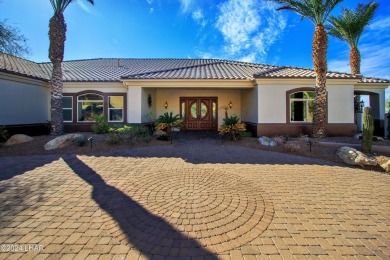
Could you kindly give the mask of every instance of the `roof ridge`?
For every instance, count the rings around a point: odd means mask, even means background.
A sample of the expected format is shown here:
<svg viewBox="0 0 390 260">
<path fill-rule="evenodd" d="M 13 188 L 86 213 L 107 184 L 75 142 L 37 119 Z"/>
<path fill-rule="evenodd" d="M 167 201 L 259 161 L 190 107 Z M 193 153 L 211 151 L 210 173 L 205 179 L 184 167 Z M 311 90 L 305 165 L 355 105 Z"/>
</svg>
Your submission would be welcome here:
<svg viewBox="0 0 390 260">
<path fill-rule="evenodd" d="M 185 66 L 181 66 L 173 68 L 157 70 L 145 72 L 139 73 L 131 74 L 124 76 L 120 77 L 123 79 L 124 79 L 136 76 L 144 75 L 152 73 L 157 73 L 173 71 L 183 69 L 187 69 L 192 68 L 201 67 L 209 65 L 213 65 L 222 63 L 222 61 L 215 60 L 215 62 L 213 62 L 202 64 L 198 64 Z M 196 59 L 199 60 L 204 60 L 202 59 Z M 190 60 L 189 58 L 188 60 Z M 212 58 L 211 60 L 213 60 Z"/>
<path fill-rule="evenodd" d="M 278 72 L 276 71 L 282 70 L 286 68 L 286 66 L 277 66 L 275 67 L 270 69 L 257 73 L 254 74 L 254 77 L 269 73 Z"/>
</svg>

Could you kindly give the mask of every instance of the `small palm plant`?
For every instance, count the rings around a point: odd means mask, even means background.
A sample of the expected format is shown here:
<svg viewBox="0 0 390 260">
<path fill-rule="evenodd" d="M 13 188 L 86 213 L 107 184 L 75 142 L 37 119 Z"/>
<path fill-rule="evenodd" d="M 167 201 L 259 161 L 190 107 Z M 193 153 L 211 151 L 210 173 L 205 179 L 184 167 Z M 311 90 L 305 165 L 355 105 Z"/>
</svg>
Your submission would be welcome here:
<svg viewBox="0 0 390 260">
<path fill-rule="evenodd" d="M 178 114 L 174 116 L 173 117 L 173 112 L 167 113 L 169 112 L 165 112 L 164 114 L 159 116 L 155 123 L 156 126 L 155 127 L 156 130 L 161 130 L 166 131 L 167 135 L 169 136 L 172 130 L 172 128 L 176 127 L 180 127 L 182 125 L 183 121 L 180 117 L 180 115 Z"/>
<path fill-rule="evenodd" d="M 223 119 L 223 123 L 221 126 L 218 130 L 221 135 L 227 134 L 230 135 L 231 139 L 232 140 L 236 141 L 236 135 L 240 133 L 238 132 L 244 132 L 246 131 L 246 127 L 244 123 L 240 122 L 240 118 L 238 116 L 234 115 Z"/>
</svg>

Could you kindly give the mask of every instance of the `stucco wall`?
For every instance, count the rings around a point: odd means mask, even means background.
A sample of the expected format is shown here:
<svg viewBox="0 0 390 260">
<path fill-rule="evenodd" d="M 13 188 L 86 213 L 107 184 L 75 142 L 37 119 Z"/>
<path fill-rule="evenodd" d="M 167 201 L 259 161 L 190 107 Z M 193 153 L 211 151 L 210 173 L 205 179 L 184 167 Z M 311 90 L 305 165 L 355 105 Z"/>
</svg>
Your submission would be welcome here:
<svg viewBox="0 0 390 260">
<path fill-rule="evenodd" d="M 308 87 L 314 87 L 309 85 L 259 85 L 258 90 L 259 109 L 258 118 L 259 123 L 287 123 L 286 112 L 289 107 L 287 107 L 286 98 L 286 92 L 293 89 Z M 354 123 L 353 100 L 353 95 L 354 87 L 347 85 L 333 85 L 327 84 L 328 98 L 328 123 Z"/>
<path fill-rule="evenodd" d="M 75 93 L 83 91 L 94 90 L 107 93 L 122 93 L 127 92 L 127 87 L 122 84 L 123 83 L 117 82 L 64 82 L 63 91 L 65 93 Z"/>
<path fill-rule="evenodd" d="M 255 88 L 244 90 L 243 89 L 241 93 L 242 97 L 241 107 L 242 115 L 242 120 L 244 121 L 256 123 L 258 122 L 258 98 L 257 100 L 258 94 L 258 87 L 253 87 Z"/>
<path fill-rule="evenodd" d="M 45 83 L 33 80 L 23 81 L 25 80 L 17 81 L 5 79 L 0 79 L 0 125 L 8 125 L 31 124 L 47 123 L 50 118 L 49 105 L 50 107 L 50 88 L 45 86 Z"/>
<path fill-rule="evenodd" d="M 327 85 L 328 97 L 328 123 L 354 123 L 354 86 Z"/>
<path fill-rule="evenodd" d="M 180 113 L 180 97 L 218 97 L 218 126 L 222 124 L 224 116 L 224 111 L 221 107 L 229 104 L 230 100 L 233 104 L 232 109 L 228 109 L 228 115 L 230 116 L 235 114 L 241 117 L 241 94 L 240 90 L 197 90 L 163 89 L 157 89 L 156 94 L 156 116 L 162 115 L 163 113 L 172 111 L 175 115 Z M 169 103 L 168 104 L 168 110 L 164 106 L 165 102 Z"/>
<path fill-rule="evenodd" d="M 141 120 L 143 124 L 152 120 L 153 122 L 156 118 L 156 90 L 154 89 L 146 88 L 142 88 L 142 95 L 141 100 L 142 98 Z M 147 101 L 150 94 L 151 96 L 152 102 L 150 108 Z M 147 116 L 148 113 L 151 113 L 152 118 L 150 120 Z"/>
</svg>

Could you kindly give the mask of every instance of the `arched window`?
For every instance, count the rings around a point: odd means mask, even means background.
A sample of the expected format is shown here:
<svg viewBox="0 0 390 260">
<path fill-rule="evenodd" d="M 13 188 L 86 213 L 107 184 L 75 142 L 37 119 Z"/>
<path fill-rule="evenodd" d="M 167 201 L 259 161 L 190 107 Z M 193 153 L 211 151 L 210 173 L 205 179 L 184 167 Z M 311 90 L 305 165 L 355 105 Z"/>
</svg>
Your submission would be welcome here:
<svg viewBox="0 0 390 260">
<path fill-rule="evenodd" d="M 314 104 L 314 91 L 298 91 L 300 92 L 295 92 L 290 94 L 289 96 L 290 104 L 290 122 L 313 122 Z"/>
<path fill-rule="evenodd" d="M 104 99 L 103 96 L 95 94 L 85 94 L 77 97 L 78 109 L 78 122 L 91 122 L 95 121 L 95 116 L 98 115 L 103 115 L 104 111 L 104 107 L 103 103 Z"/>
</svg>

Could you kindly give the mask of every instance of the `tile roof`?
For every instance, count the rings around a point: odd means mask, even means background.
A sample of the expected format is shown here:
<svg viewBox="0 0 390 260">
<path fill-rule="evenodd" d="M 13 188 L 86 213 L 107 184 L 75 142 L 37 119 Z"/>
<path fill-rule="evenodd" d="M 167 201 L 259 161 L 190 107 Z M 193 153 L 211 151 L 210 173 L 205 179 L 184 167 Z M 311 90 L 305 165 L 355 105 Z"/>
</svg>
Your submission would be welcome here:
<svg viewBox="0 0 390 260">
<path fill-rule="evenodd" d="M 99 59 L 63 61 L 63 77 L 64 81 L 73 82 L 108 82 L 121 81 L 125 79 L 131 80 L 142 79 L 211 79 L 244 80 L 258 78 L 315 78 L 315 74 L 313 70 L 304 68 L 277 66 L 243 62 L 217 59 L 126 59 L 105 58 Z M 0 52 L 0 71 L 13 73 L 46 81 L 50 81 L 52 65 L 51 63 L 37 63 L 6 54 Z M 390 83 L 390 80 L 382 79 L 361 77 L 361 75 L 335 72 L 328 72 L 327 77 L 333 79 L 361 79 L 359 83 Z"/>
<path fill-rule="evenodd" d="M 390 80 L 386 79 L 377 78 L 367 77 L 363 77 L 361 81 L 358 83 L 381 83 L 385 84 L 390 83 Z"/>
<path fill-rule="evenodd" d="M 42 70 L 41 66 L 37 63 L 20 58 L 10 55 L 5 54 L 0 52 L 0 71 L 9 72 L 19 75 L 47 81 L 50 79 L 49 74 L 45 73 L 46 72 Z"/>
</svg>

